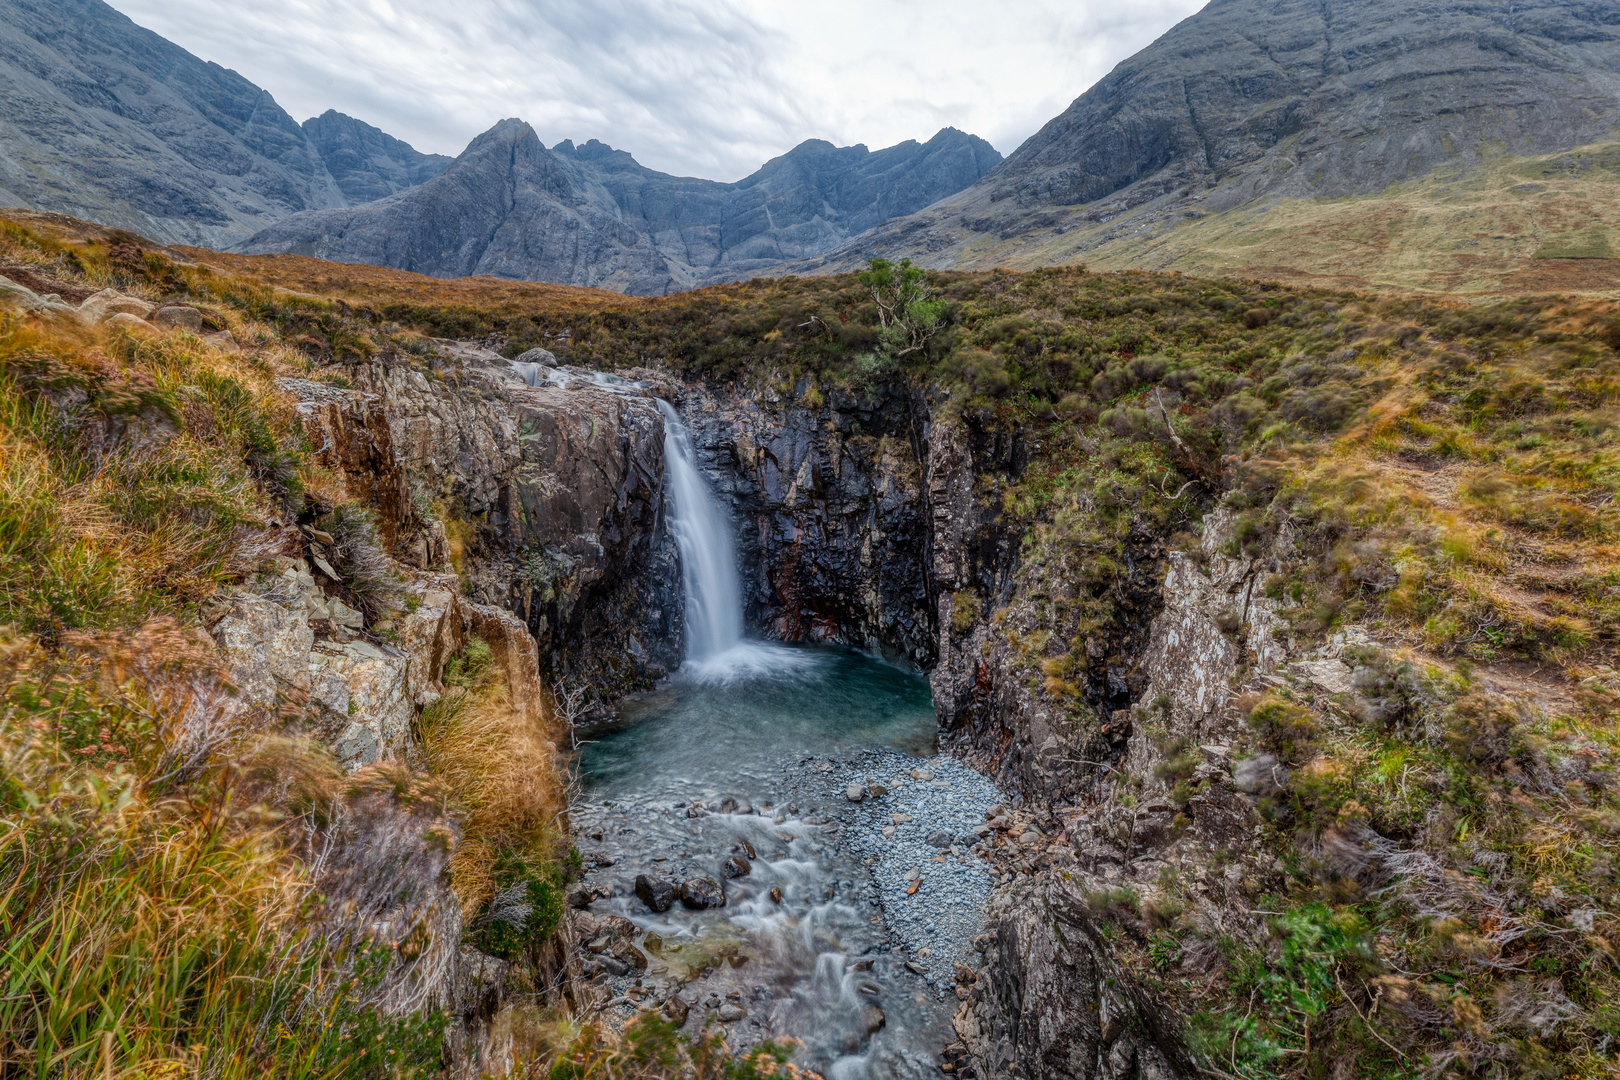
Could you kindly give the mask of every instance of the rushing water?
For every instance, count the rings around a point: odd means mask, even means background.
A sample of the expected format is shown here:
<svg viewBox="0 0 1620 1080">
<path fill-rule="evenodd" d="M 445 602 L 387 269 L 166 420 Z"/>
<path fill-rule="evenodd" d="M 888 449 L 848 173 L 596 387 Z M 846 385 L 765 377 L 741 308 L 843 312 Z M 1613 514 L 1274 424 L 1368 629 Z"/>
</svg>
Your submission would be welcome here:
<svg viewBox="0 0 1620 1080">
<path fill-rule="evenodd" d="M 690 432 L 671 405 L 660 400 L 659 407 L 665 422 L 665 459 L 669 501 L 668 522 L 680 550 L 685 611 L 687 662 L 699 665 L 710 665 L 742 644 L 742 607 L 738 568 L 729 525 L 713 497 L 700 470 Z"/>
<path fill-rule="evenodd" d="M 883 863 L 873 844 L 889 808 L 850 802 L 843 793 L 850 776 L 884 768 L 887 776 L 907 778 L 915 757 L 934 753 L 935 725 L 928 685 L 921 677 L 850 650 L 796 647 L 744 639 L 738 570 L 730 529 L 699 468 L 690 435 L 671 406 L 659 403 L 665 419 L 669 522 L 681 552 L 688 657 L 677 675 L 657 690 L 624 703 L 617 723 L 590 733 L 580 761 L 587 794 L 574 815 L 595 887 L 614 894 L 591 905 L 594 912 L 623 915 L 637 924 L 650 965 L 638 982 L 658 996 L 678 994 L 692 1006 L 694 1029 L 728 1001 L 748 1015 L 727 1025 L 734 1047 L 772 1036 L 800 1039 L 802 1063 L 835 1080 L 884 1080 L 935 1074 L 932 1055 L 951 1039 L 949 980 L 907 969 L 902 947 L 887 927 L 872 867 Z M 679 882 L 698 875 L 725 882 L 725 908 L 654 913 L 631 894 L 638 873 Z M 748 872 L 726 880 L 724 862 L 746 851 Z M 626 976 L 614 992 L 632 993 Z"/>
</svg>

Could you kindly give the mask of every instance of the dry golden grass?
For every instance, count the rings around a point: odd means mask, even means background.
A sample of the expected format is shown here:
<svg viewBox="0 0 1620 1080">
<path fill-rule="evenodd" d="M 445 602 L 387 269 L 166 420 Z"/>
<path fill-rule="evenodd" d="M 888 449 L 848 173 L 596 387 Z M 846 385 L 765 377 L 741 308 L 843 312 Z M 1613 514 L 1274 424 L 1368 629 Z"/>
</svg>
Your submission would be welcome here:
<svg viewBox="0 0 1620 1080">
<path fill-rule="evenodd" d="M 567 311 L 585 313 L 636 307 L 647 300 L 600 289 L 486 277 L 442 279 L 381 267 L 336 263 L 295 255 L 248 256 L 184 247 L 175 250 L 197 263 L 242 280 L 328 299 L 340 299 L 383 306 L 393 303 L 424 303 L 465 307 L 495 314 Z"/>
<path fill-rule="evenodd" d="M 491 662 L 488 648 L 475 639 L 463 655 L 460 673 L 450 675 L 446 696 L 424 713 L 421 724 L 421 750 L 426 767 L 447 786 L 464 816 L 463 835 L 452 862 L 452 884 L 468 919 L 489 902 L 496 890 L 496 865 L 504 853 L 513 851 L 555 856 L 544 848 L 565 842 L 559 823 L 568 803 L 554 744 L 548 739 L 543 716 L 514 707 L 501 666 Z"/>
</svg>

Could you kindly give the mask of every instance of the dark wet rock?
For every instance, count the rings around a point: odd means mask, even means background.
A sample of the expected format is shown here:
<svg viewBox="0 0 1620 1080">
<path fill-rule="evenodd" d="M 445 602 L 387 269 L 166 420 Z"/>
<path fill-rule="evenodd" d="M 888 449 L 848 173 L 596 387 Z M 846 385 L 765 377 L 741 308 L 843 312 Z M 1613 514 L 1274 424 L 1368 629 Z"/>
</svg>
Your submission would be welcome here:
<svg viewBox="0 0 1620 1080">
<path fill-rule="evenodd" d="M 926 841 L 930 846 L 941 849 L 948 848 L 956 844 L 956 838 L 947 831 L 936 831 L 927 836 Z"/>
<path fill-rule="evenodd" d="M 637 875 L 634 884 L 634 892 L 637 898 L 651 910 L 660 913 L 667 912 L 676 899 L 677 891 L 673 884 L 665 880 L 647 875 Z"/>
<path fill-rule="evenodd" d="M 643 971 L 648 967 L 648 959 L 646 955 L 628 940 L 622 939 L 613 943 L 609 950 L 608 954 L 631 969 Z"/>
<path fill-rule="evenodd" d="M 622 977 L 628 974 L 631 969 L 629 965 L 613 956 L 603 955 L 598 958 L 601 967 L 616 977 Z"/>
<path fill-rule="evenodd" d="M 746 858 L 738 855 L 731 855 L 722 866 L 722 873 L 728 880 L 749 875 L 752 869 Z"/>
<path fill-rule="evenodd" d="M 886 1017 L 884 1011 L 876 1005 L 868 1005 L 862 1009 L 862 1022 L 865 1033 L 871 1035 L 882 1029 L 886 1023 Z"/>
<path fill-rule="evenodd" d="M 929 526 L 916 437 L 925 421 L 926 406 L 903 389 L 879 389 L 860 394 L 829 386 L 817 408 L 767 392 L 689 385 L 678 405 L 693 435 L 702 465 L 722 503 L 739 523 L 738 550 L 747 620 L 780 640 L 853 645 L 926 667 L 936 658 L 936 603 L 931 597 L 926 558 Z M 818 772 L 831 772 L 837 765 L 825 760 L 808 765 Z"/>
<path fill-rule="evenodd" d="M 679 898 L 684 906 L 691 909 L 698 910 L 723 907 L 727 901 L 721 884 L 708 877 L 696 877 L 682 883 L 679 890 Z"/>
<path fill-rule="evenodd" d="M 780 904 L 783 899 L 783 893 L 780 887 L 773 886 L 770 890 L 768 895 L 773 903 Z"/>
<path fill-rule="evenodd" d="M 720 802 L 716 808 L 717 812 L 725 814 L 733 814 L 737 812 L 738 808 L 738 802 L 733 798 L 727 797 Z"/>
<path fill-rule="evenodd" d="M 568 887 L 565 893 L 565 898 L 569 907 L 575 909 L 585 909 L 591 904 L 595 897 L 592 889 L 583 883 L 574 883 Z"/>
<path fill-rule="evenodd" d="M 690 1005 L 680 997 L 672 995 L 665 1001 L 661 1010 L 665 1018 L 678 1027 L 684 1026 L 690 1013 Z"/>
</svg>

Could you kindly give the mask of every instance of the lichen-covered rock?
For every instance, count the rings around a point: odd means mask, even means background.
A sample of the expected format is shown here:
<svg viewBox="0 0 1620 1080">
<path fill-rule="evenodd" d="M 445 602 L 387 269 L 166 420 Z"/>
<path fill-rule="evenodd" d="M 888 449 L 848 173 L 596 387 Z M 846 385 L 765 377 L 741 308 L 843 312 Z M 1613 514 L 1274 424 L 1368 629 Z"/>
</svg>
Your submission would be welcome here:
<svg viewBox="0 0 1620 1080">
<path fill-rule="evenodd" d="M 274 708 L 278 694 L 287 689 L 309 690 L 309 659 L 314 636 L 303 608 L 277 603 L 259 596 L 243 595 L 230 599 L 227 613 L 212 626 L 212 635 L 228 656 L 229 676 L 243 707 Z"/>
<path fill-rule="evenodd" d="M 400 650 L 363 641 L 344 642 L 317 642 L 310 652 L 311 666 L 329 670 L 341 678 L 347 690 L 348 702 L 345 714 L 329 709 L 322 722 L 322 735 L 340 762 L 351 768 L 400 755 L 408 745 L 414 711 L 407 687 L 408 656 Z"/>
<path fill-rule="evenodd" d="M 89 297 L 80 304 L 78 311 L 80 319 L 90 325 L 97 325 L 117 314 L 126 314 L 143 319 L 149 317 L 155 309 L 155 305 L 141 298 L 121 293 L 113 289 L 105 289 Z"/>
</svg>

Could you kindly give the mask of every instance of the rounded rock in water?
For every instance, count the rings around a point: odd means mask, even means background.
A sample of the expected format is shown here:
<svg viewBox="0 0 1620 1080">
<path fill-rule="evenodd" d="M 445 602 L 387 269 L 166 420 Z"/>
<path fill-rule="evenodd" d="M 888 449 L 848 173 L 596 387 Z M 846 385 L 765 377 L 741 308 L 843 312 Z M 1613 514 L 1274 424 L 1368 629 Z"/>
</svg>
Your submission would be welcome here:
<svg viewBox="0 0 1620 1080">
<path fill-rule="evenodd" d="M 638 875 L 635 880 L 634 887 L 635 894 L 648 908 L 657 913 L 667 912 L 675 900 L 677 891 L 674 885 L 667 881 L 646 875 Z"/>
<path fill-rule="evenodd" d="M 696 910 L 723 907 L 726 902 L 724 891 L 721 885 L 712 879 L 704 877 L 697 877 L 682 883 L 679 892 L 680 900 L 685 907 Z"/>
</svg>

